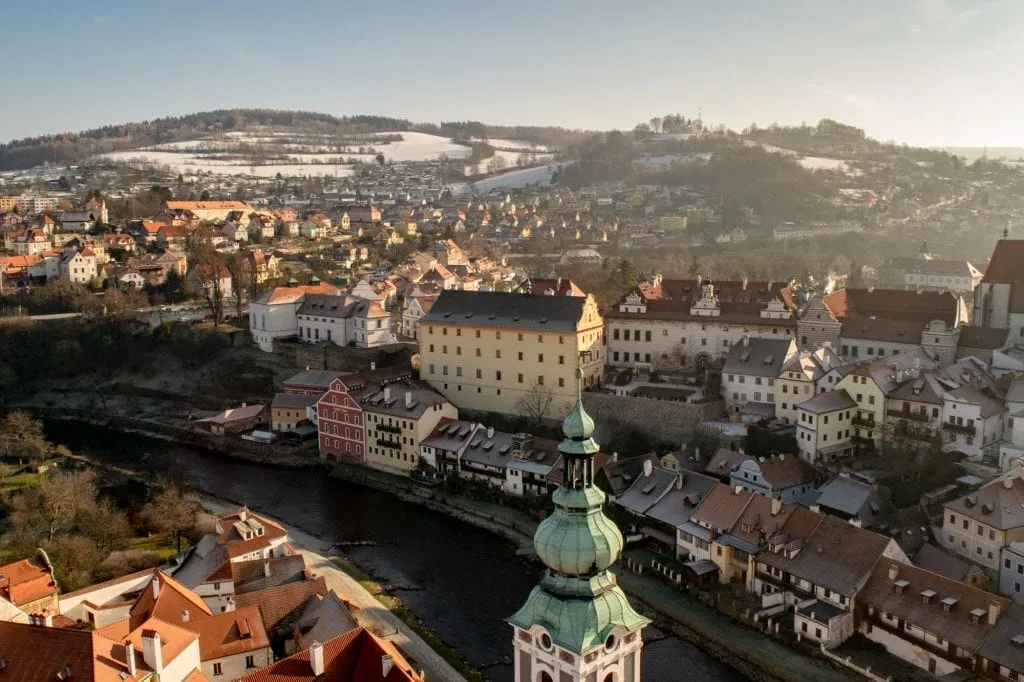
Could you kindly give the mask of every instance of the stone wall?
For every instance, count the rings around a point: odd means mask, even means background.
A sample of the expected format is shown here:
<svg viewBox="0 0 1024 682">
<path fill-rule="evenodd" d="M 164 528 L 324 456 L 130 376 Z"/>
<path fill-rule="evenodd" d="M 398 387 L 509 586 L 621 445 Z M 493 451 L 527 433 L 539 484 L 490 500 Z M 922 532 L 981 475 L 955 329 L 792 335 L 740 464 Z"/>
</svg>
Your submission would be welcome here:
<svg viewBox="0 0 1024 682">
<path fill-rule="evenodd" d="M 344 347 L 326 344 L 315 345 L 275 342 L 275 352 L 287 358 L 294 357 L 294 366 L 300 368 L 353 372 L 369 369 L 371 361 L 380 367 L 407 362 L 407 358 L 412 354 L 412 349 L 404 344 L 396 344 L 374 348 Z"/>
<path fill-rule="evenodd" d="M 607 433 L 605 429 L 632 427 L 646 434 L 654 441 L 678 445 L 692 437 L 695 426 L 702 422 L 720 418 L 725 415 L 724 403 L 721 399 L 700 403 L 688 403 L 627 396 L 618 396 L 602 393 L 584 392 L 583 397 L 584 406 L 596 423 L 598 441 Z"/>
</svg>

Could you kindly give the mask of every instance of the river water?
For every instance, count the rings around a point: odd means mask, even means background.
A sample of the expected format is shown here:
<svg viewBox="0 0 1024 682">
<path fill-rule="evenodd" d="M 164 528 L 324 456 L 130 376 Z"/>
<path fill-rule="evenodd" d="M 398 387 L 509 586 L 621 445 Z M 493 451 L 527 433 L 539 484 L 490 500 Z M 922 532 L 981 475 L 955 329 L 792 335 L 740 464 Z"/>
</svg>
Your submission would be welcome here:
<svg viewBox="0 0 1024 682">
<path fill-rule="evenodd" d="M 372 540 L 376 545 L 349 549 L 351 558 L 381 582 L 392 584 L 408 609 L 475 666 L 484 666 L 485 677 L 496 682 L 513 682 L 512 666 L 502 661 L 512 653 L 511 628 L 502 620 L 517 610 L 539 578 L 538 566 L 514 555 L 516 546 L 489 532 L 376 491 L 327 477 L 322 470 L 273 468 L 244 462 L 185 446 L 104 429 L 65 422 L 49 423 L 48 438 L 76 452 L 138 470 L 157 471 L 172 466 L 181 470 L 190 484 L 215 496 L 237 501 L 333 542 Z M 673 682 L 677 680 L 731 681 L 745 679 L 741 674 L 676 636 L 667 636 L 652 626 L 645 630 L 646 645 L 643 651 L 644 682 Z"/>
</svg>

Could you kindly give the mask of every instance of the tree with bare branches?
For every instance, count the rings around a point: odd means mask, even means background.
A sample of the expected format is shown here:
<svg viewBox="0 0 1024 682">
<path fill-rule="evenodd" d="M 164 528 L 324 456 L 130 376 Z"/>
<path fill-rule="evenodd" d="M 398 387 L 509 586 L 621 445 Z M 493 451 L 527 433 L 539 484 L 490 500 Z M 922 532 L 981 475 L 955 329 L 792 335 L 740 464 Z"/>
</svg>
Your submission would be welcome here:
<svg viewBox="0 0 1024 682">
<path fill-rule="evenodd" d="M 553 392 L 543 384 L 535 383 L 515 401 L 515 406 L 517 411 L 529 420 L 531 426 L 539 428 L 543 425 L 550 412 L 553 399 Z"/>
</svg>

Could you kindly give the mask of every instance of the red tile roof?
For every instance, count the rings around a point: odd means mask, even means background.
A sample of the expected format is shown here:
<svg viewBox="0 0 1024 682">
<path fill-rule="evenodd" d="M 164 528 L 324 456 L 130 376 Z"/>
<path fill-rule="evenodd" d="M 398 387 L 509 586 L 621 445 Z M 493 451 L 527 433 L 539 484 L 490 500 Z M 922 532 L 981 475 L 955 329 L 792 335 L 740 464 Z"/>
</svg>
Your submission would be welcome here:
<svg viewBox="0 0 1024 682">
<path fill-rule="evenodd" d="M 235 597 L 236 608 L 240 609 L 255 605 L 259 606 L 265 629 L 269 631 L 274 631 L 287 624 L 292 617 L 296 618 L 300 615 L 299 611 L 313 595 L 325 595 L 328 591 L 325 578 L 322 576 L 315 579 L 293 583 L 239 595 Z"/>
<path fill-rule="evenodd" d="M 198 617 L 180 626 L 199 635 L 200 659 L 206 661 L 269 647 L 269 642 L 259 606 L 247 606 L 231 611 L 220 613 L 207 617 Z"/>
<path fill-rule="evenodd" d="M 1016 282 L 1024 280 L 1024 272 L 1020 266 L 1024 261 L 1024 240 L 1000 240 L 996 245 L 989 263 L 986 269 L 982 282 L 989 283 L 997 283 Z"/>
<path fill-rule="evenodd" d="M 320 679 L 336 682 L 421 682 L 424 677 L 414 670 L 394 645 L 379 638 L 363 628 L 358 628 L 323 643 L 324 676 L 320 678 L 314 676 L 310 662 L 310 650 L 300 652 L 242 678 L 243 682 L 313 682 Z M 388 674 L 384 675 L 382 662 L 385 656 L 390 656 L 393 664 Z"/>
<path fill-rule="evenodd" d="M 70 667 L 74 679 L 92 680 L 94 676 L 93 634 L 85 631 L 59 629 L 0 621 L 0 645 L 6 666 L 2 673 L 2 679 L 20 682 L 56 682 L 58 673 L 66 666 Z"/>
<path fill-rule="evenodd" d="M 189 611 L 191 617 L 197 617 L 201 614 L 209 616 L 212 612 L 203 600 L 190 589 L 158 570 L 131 607 L 129 619 L 126 623 L 133 630 L 140 627 L 141 623 L 152 617 L 174 624 L 181 624 L 183 611 Z M 158 594 L 154 594 L 154 584 L 159 585 Z"/>
<path fill-rule="evenodd" d="M 825 296 L 822 301 L 837 319 L 852 317 L 885 319 L 926 322 L 938 318 L 952 327 L 957 321 L 958 296 L 949 292 L 938 292 L 877 289 L 841 289 Z"/>
<path fill-rule="evenodd" d="M 57 593 L 57 585 L 52 573 L 52 568 L 41 551 L 36 555 L 29 558 L 0 567 L 0 596 L 18 606 L 23 605 L 47 596 Z"/>
</svg>

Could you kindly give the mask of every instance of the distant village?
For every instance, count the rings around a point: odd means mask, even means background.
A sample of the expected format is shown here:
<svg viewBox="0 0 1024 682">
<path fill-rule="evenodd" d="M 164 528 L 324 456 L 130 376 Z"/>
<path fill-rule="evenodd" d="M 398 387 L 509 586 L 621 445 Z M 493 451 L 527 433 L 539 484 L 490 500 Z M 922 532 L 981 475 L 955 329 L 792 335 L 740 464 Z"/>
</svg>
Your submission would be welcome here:
<svg viewBox="0 0 1024 682">
<path fill-rule="evenodd" d="M 826 282 L 731 279 L 644 273 L 609 307 L 560 269 L 605 266 L 607 248 L 647 248 L 684 233 L 702 243 L 743 242 L 745 230 L 689 231 L 688 225 L 714 223 L 715 209 L 697 192 L 635 188 L 496 187 L 482 196 L 462 197 L 442 187 L 398 193 L 381 189 L 338 190 L 318 205 L 257 200 L 164 200 L 158 211 L 139 219 L 111 220 L 107 197 L 0 196 L 0 296 L 63 280 L 99 292 L 150 291 L 166 286 L 201 309 L 195 323 L 219 322 L 234 299 L 250 347 L 294 362 L 295 372 L 262 401 L 192 414 L 191 429 L 230 442 L 303 444 L 323 461 L 364 466 L 431 489 L 456 481 L 528 504 L 543 499 L 565 481 L 565 462 L 551 429 L 581 398 L 610 441 L 620 429 L 645 435 L 653 451 L 629 456 L 607 449 L 596 457 L 596 479 L 629 540 L 625 568 L 687 590 L 717 590 L 719 608 L 746 625 L 876 680 L 888 677 L 842 648 L 855 634 L 875 643 L 893 659 L 943 679 L 1022 679 L 1024 669 L 1024 242 L 1002 235 L 986 264 L 934 256 L 923 246 L 917 258 L 889 258 L 863 286 L 838 277 Z M 216 532 L 163 567 L 62 595 L 45 552 L 0 569 L 3 620 L 44 626 L 35 631 L 0 627 L 21 648 L 64 646 L 73 669 L 106 670 L 124 680 L 316 680 L 335 663 L 376 672 L 362 679 L 423 680 L 395 647 L 353 621 L 354 607 L 312 573 L 282 527 L 243 508 L 220 519 Z M 773 226 L 772 241 L 863 232 L 862 211 L 878 200 L 873 191 L 847 193 L 848 218 Z M 333 370 L 328 358 L 363 351 L 404 351 L 398 365 L 368 361 L 361 371 Z M 521 266 L 517 248 L 535 241 L 558 245 L 544 270 Z M 176 319 L 173 304 L 136 311 L 153 325 Z M 335 272 L 320 278 L 310 263 L 328 260 Z"/>
</svg>

